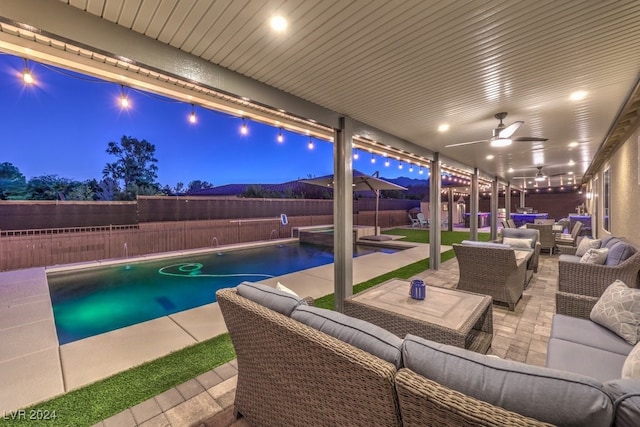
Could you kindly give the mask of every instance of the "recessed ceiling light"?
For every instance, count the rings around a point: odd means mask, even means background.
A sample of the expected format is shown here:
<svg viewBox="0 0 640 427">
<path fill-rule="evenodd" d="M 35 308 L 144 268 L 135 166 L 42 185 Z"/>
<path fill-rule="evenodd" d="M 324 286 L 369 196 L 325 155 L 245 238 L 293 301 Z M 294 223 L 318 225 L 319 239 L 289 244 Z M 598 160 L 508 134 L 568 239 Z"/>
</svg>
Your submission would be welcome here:
<svg viewBox="0 0 640 427">
<path fill-rule="evenodd" d="M 271 27 L 274 31 L 281 32 L 287 29 L 287 20 L 283 17 L 279 15 L 278 15 L 271 17 L 270 23 Z"/>
<path fill-rule="evenodd" d="M 508 169 L 509 174 L 510 173 L 513 173 L 514 171 L 514 170 L 512 167 Z"/>
<path fill-rule="evenodd" d="M 573 171 L 569 171 L 571 172 L 568 172 L 569 175 L 573 175 Z"/>
<path fill-rule="evenodd" d="M 570 166 L 576 165 L 574 164 L 576 163 L 572 160 L 570 160 L 568 164 Z"/>
<path fill-rule="evenodd" d="M 577 91 L 572 93 L 571 92 L 569 99 L 572 101 L 578 101 L 583 99 L 587 96 L 587 92 L 583 91 Z"/>
<path fill-rule="evenodd" d="M 438 125 L 438 131 L 440 132 L 444 132 L 448 131 L 450 127 L 449 124 L 445 123 Z"/>
<path fill-rule="evenodd" d="M 490 160 L 494 159 L 494 155 L 490 155 L 492 154 L 486 156 L 487 161 L 488 160 Z"/>
<path fill-rule="evenodd" d="M 576 141 L 572 142 L 568 144 L 570 148 L 571 147 L 572 148 L 578 146 L 578 142 L 574 142 Z"/>
</svg>

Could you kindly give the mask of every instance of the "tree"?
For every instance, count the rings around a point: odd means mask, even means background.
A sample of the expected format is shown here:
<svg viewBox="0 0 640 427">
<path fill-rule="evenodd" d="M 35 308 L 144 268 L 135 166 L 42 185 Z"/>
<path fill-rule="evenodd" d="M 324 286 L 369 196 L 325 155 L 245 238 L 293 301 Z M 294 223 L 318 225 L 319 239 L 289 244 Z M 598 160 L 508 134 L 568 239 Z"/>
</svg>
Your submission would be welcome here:
<svg viewBox="0 0 640 427">
<path fill-rule="evenodd" d="M 9 162 L 0 163 L 0 200 L 15 199 L 23 199 L 26 195 L 27 184 L 25 176 L 22 174 L 16 166 Z"/>
<path fill-rule="evenodd" d="M 196 180 L 189 182 L 186 192 L 189 193 L 200 190 L 213 187 L 213 184 L 210 183 L 206 181 Z"/>
<path fill-rule="evenodd" d="M 72 189 L 80 183 L 70 180 L 70 179 L 58 177 L 58 176 L 54 174 L 52 175 L 44 175 L 31 178 L 28 182 L 26 199 L 31 200 L 66 200 L 66 195 L 71 193 Z"/>
<path fill-rule="evenodd" d="M 144 189 L 145 194 L 151 193 L 156 194 L 160 189 L 159 184 L 156 183 L 158 167 L 157 164 L 158 160 L 155 157 L 155 146 L 144 139 L 140 140 L 132 137 L 122 136 L 120 142 L 109 142 L 106 152 L 117 157 L 116 161 L 107 164 L 103 170 L 103 178 L 110 178 L 116 181 L 122 180 L 124 184 L 125 199 L 132 199 Z"/>
</svg>

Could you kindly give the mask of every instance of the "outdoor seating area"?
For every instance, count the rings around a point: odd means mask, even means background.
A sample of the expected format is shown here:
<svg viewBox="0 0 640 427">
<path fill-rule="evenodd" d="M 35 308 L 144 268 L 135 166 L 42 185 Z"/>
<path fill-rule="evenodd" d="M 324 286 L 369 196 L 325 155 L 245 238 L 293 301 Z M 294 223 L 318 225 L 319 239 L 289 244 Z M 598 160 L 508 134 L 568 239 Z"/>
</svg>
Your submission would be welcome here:
<svg viewBox="0 0 640 427">
<path fill-rule="evenodd" d="M 536 276 L 514 313 L 495 305 L 496 328 L 488 355 L 409 334 L 400 337 L 366 320 L 355 310 L 351 316 L 310 306 L 300 297 L 253 283 L 217 292 L 222 312 L 237 351 L 238 377 L 234 406 L 244 425 L 268 425 L 273 422 L 285 424 L 293 418 L 302 425 L 334 425 L 338 420 L 349 425 L 452 425 L 530 425 L 633 426 L 640 417 L 640 381 L 622 378 L 634 346 L 602 324 L 583 316 L 575 317 L 559 301 L 556 315 L 551 294 L 557 283 L 557 255 L 542 255 L 540 276 Z M 424 281 L 437 286 L 452 287 L 450 278 L 458 263 L 452 259 L 441 272 L 425 272 Z M 349 398 L 355 383 L 360 391 L 357 399 Z M 538 359 L 528 356 L 532 351 L 543 355 Z M 524 351 L 515 351 L 522 344 Z M 531 405 L 532 397 L 539 404 Z"/>
</svg>

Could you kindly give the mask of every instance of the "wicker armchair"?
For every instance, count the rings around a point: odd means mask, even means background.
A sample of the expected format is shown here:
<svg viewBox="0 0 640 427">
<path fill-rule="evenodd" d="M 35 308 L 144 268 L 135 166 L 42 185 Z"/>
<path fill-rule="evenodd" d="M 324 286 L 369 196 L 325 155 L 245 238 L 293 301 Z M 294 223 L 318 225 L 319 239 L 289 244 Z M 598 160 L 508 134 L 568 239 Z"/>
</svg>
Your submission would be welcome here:
<svg viewBox="0 0 640 427">
<path fill-rule="evenodd" d="M 566 253 L 567 247 L 571 248 L 577 246 L 577 240 L 580 233 L 583 227 L 583 222 L 577 221 L 572 229 L 572 230 L 569 236 L 559 233 L 555 236 L 555 243 L 558 247 L 561 253 Z"/>
<path fill-rule="evenodd" d="M 494 302 L 506 303 L 511 311 L 515 311 L 515 305 L 522 296 L 526 275 L 526 264 L 525 260 L 517 261 L 514 250 L 505 248 L 493 248 L 486 246 L 473 246 L 454 244 L 453 246 L 459 266 L 459 278 L 457 289 L 489 295 L 493 298 Z"/>
</svg>

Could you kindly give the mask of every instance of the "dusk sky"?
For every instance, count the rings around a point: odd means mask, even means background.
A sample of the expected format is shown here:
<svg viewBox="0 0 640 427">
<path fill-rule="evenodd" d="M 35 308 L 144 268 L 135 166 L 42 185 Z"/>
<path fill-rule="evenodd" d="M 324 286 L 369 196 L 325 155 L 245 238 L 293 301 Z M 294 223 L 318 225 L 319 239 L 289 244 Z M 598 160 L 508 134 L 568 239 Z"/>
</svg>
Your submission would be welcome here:
<svg viewBox="0 0 640 427">
<path fill-rule="evenodd" d="M 116 159 L 105 152 L 109 141 L 119 141 L 123 134 L 140 140 L 145 139 L 156 147 L 159 184 L 174 187 L 178 181 L 187 184 L 194 180 L 208 181 L 216 186 L 233 183 L 277 183 L 333 173 L 332 144 L 314 139 L 314 150 L 308 149 L 309 137 L 285 131 L 283 144 L 276 141 L 278 129 L 247 120 L 249 135 L 240 135 L 241 119 L 195 106 L 198 123 L 190 124 L 187 119 L 192 105 L 126 88 L 132 107 L 123 111 L 118 103 L 120 86 L 68 71 L 54 71 L 53 67 L 30 61 L 29 66 L 36 81 L 35 85 L 27 86 L 21 81 L 24 59 L 0 52 L 0 90 L 2 101 L 0 105 L 0 161 L 13 163 L 28 178 L 50 174 L 81 181 L 94 178 L 100 180 L 105 164 Z M 372 165 L 370 153 L 361 153 L 360 158 L 354 161 L 354 168 L 369 174 L 379 170 L 381 176 L 388 178 L 403 176 L 422 178 L 416 171 L 400 170 L 395 160 L 386 168 L 381 157 Z"/>
</svg>

